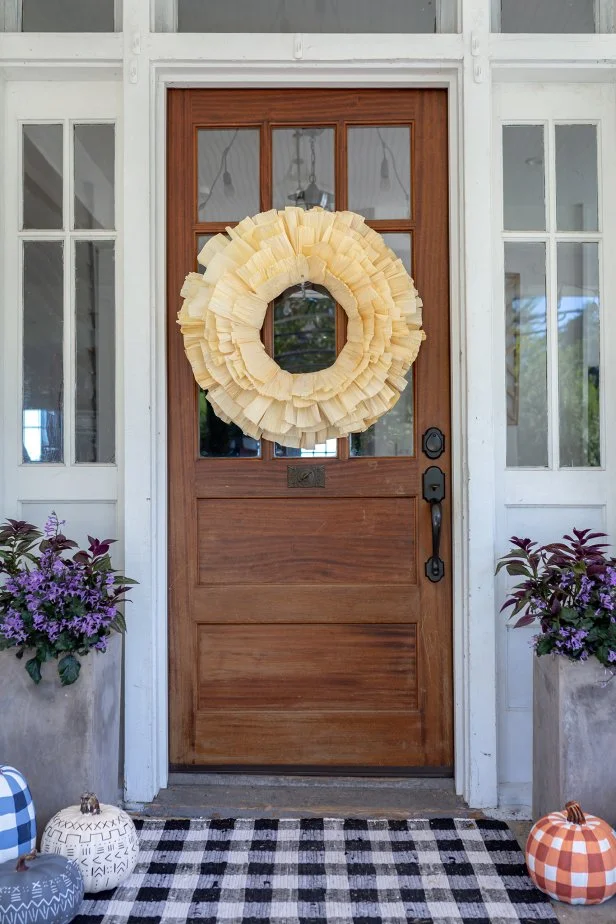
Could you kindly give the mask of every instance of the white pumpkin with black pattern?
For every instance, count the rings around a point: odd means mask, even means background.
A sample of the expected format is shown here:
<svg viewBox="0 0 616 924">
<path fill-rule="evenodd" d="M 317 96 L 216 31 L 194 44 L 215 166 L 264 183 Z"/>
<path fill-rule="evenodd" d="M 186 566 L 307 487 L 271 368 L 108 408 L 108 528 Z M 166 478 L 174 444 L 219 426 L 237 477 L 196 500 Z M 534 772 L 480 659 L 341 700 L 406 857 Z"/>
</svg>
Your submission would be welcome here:
<svg viewBox="0 0 616 924">
<path fill-rule="evenodd" d="M 41 852 L 59 854 L 73 860 L 78 864 L 83 878 L 86 893 L 94 893 L 115 888 L 131 874 L 136 865 L 139 849 L 138 837 L 133 821 L 125 811 L 109 804 L 99 804 L 95 796 L 88 793 L 82 796 L 81 805 L 71 806 L 57 813 L 49 822 L 44 831 L 41 844 Z"/>
</svg>

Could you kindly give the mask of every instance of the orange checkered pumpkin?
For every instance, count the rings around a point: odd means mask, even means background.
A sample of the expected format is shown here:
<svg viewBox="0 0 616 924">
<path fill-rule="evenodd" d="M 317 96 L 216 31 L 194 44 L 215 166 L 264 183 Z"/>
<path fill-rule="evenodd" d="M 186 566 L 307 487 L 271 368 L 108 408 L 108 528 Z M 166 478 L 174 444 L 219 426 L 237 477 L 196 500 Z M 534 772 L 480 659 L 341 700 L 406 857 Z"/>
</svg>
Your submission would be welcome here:
<svg viewBox="0 0 616 924">
<path fill-rule="evenodd" d="M 578 803 L 568 802 L 564 812 L 554 812 L 539 820 L 530 831 L 526 847 L 526 861 L 530 877 L 539 889 L 554 899 L 571 904 L 600 904 L 616 894 L 616 832 L 604 821 L 593 815 L 584 815 Z"/>
</svg>

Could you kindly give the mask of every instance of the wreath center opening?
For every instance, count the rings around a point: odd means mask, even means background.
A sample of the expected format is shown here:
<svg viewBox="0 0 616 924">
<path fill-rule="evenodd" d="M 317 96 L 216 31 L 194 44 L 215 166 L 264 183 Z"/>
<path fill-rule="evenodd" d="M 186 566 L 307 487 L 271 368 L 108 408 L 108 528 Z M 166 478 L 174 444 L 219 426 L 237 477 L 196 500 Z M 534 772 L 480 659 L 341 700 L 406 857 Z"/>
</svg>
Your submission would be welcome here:
<svg viewBox="0 0 616 924">
<path fill-rule="evenodd" d="M 288 287 L 273 302 L 273 358 L 284 371 L 295 374 L 318 372 L 333 365 L 337 355 L 337 304 L 330 292 L 323 286 L 307 281 Z"/>
</svg>

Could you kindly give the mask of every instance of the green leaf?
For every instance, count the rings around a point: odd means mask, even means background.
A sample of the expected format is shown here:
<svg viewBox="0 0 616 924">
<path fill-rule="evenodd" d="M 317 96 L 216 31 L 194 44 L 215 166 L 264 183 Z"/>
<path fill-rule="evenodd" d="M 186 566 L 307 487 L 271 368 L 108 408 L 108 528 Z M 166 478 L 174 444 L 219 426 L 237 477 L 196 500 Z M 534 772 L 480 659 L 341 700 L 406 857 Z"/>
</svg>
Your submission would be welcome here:
<svg viewBox="0 0 616 924">
<path fill-rule="evenodd" d="M 539 656 L 550 653 L 553 648 L 553 640 L 545 635 L 539 638 L 536 645 L 536 652 L 537 656 Z"/>
<path fill-rule="evenodd" d="M 57 638 L 55 642 L 55 648 L 59 651 L 68 651 L 72 649 L 73 645 L 73 640 L 68 632 L 62 632 Z"/>
<path fill-rule="evenodd" d="M 29 675 L 36 685 L 42 680 L 41 676 L 40 663 L 37 657 L 31 659 L 26 662 L 25 667 Z"/>
<path fill-rule="evenodd" d="M 80 663 L 73 654 L 68 654 L 59 661 L 58 670 L 62 686 L 63 685 L 69 685 L 74 683 L 78 678 L 81 667 Z"/>
<path fill-rule="evenodd" d="M 118 611 L 117 615 L 114 620 L 110 623 L 110 627 L 116 631 L 121 633 L 126 632 L 126 624 L 125 619 L 122 613 Z"/>
</svg>

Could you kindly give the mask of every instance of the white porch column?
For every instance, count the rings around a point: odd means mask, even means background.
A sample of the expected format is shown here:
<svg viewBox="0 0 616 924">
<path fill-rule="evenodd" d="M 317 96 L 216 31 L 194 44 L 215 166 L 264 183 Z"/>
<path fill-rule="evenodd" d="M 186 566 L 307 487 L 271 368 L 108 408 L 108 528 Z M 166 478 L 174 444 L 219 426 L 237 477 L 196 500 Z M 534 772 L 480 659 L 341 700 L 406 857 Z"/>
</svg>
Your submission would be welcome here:
<svg viewBox="0 0 616 924">
<path fill-rule="evenodd" d="M 491 294 L 492 290 L 491 127 L 491 77 L 488 58 L 490 19 L 490 0 L 464 0 L 462 5 L 465 51 L 463 81 L 463 255 L 466 325 L 461 347 L 466 351 L 465 367 L 467 371 L 465 421 L 467 474 L 466 519 L 464 532 L 466 595 L 463 684 L 466 700 L 464 712 L 467 723 L 463 794 L 472 807 L 495 806 L 497 802 L 497 763 L 495 602 L 494 597 L 495 491 L 494 377 L 491 362 L 493 347 Z"/>
<path fill-rule="evenodd" d="M 124 316 L 123 335 L 124 367 L 124 528 L 126 573 L 141 583 L 130 592 L 132 601 L 127 610 L 125 689 L 125 797 L 131 803 L 151 800 L 167 779 L 161 779 L 159 737 L 166 728 L 166 716 L 158 715 L 158 685 L 167 681 L 157 673 L 157 652 L 166 648 L 164 639 L 157 639 L 160 623 L 156 618 L 156 543 L 155 500 L 157 491 L 155 405 L 155 324 L 164 322 L 164 305 L 155 313 L 152 274 L 152 233 L 156 219 L 153 203 L 150 134 L 153 123 L 149 54 L 150 0 L 124 0 L 123 21 L 123 138 L 124 162 L 123 233 L 124 257 L 123 270 Z"/>
</svg>

